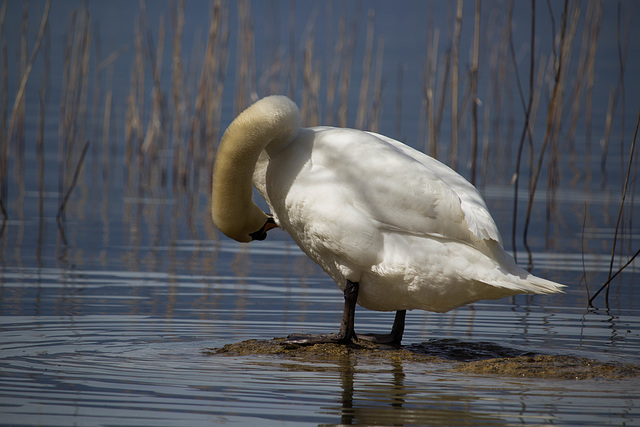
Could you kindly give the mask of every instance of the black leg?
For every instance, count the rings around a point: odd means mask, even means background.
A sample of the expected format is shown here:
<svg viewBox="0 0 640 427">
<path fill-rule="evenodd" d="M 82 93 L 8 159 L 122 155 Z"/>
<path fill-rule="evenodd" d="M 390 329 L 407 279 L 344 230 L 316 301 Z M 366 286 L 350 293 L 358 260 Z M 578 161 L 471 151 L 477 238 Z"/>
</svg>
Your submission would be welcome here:
<svg viewBox="0 0 640 427">
<path fill-rule="evenodd" d="M 327 343 L 348 344 L 357 339 L 354 328 L 355 318 L 355 309 L 358 297 L 359 286 L 358 282 L 352 282 L 348 280 L 344 292 L 344 297 L 345 301 L 341 323 L 340 332 L 336 334 L 321 334 L 317 335 L 303 334 L 292 334 L 286 339 L 285 343 L 292 344 L 311 345 L 321 343 Z"/>
<path fill-rule="evenodd" d="M 378 343 L 383 344 L 399 346 L 401 342 L 405 326 L 406 310 L 397 310 L 394 322 L 391 333 L 387 334 L 360 334 L 360 339 Z"/>
</svg>

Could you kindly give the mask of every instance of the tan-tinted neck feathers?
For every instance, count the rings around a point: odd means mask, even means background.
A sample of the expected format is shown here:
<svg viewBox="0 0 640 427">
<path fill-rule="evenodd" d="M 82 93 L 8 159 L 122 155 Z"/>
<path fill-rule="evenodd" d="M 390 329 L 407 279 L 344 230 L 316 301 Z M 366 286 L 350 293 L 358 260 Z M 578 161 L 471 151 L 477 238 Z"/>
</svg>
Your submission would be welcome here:
<svg viewBox="0 0 640 427">
<path fill-rule="evenodd" d="M 251 241 L 250 234 L 260 230 L 269 217 L 252 201 L 252 178 L 256 163 L 261 152 L 269 145 L 271 152 L 278 151 L 291 142 L 299 129 L 300 121 L 300 114 L 296 105 L 285 96 L 271 96 L 262 99 L 245 110 L 231 123 L 223 136 L 217 151 L 213 174 L 212 199 L 212 217 L 217 228 L 228 237 L 241 242 Z"/>
</svg>

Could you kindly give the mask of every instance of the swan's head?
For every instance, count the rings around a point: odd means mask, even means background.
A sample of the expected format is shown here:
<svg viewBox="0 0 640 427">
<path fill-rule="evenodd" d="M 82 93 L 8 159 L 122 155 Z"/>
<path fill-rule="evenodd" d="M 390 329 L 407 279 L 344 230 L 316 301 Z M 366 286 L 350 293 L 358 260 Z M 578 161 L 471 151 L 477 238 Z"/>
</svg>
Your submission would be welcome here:
<svg viewBox="0 0 640 427">
<path fill-rule="evenodd" d="M 273 218 L 269 216 L 259 209 L 255 210 L 250 207 L 246 210 L 244 215 L 236 215 L 231 212 L 224 209 L 224 206 L 218 198 L 218 203 L 214 200 L 212 203 L 212 215 L 214 223 L 219 230 L 226 236 L 239 242 L 249 242 L 255 240 L 264 240 L 269 230 L 277 227 Z"/>
</svg>

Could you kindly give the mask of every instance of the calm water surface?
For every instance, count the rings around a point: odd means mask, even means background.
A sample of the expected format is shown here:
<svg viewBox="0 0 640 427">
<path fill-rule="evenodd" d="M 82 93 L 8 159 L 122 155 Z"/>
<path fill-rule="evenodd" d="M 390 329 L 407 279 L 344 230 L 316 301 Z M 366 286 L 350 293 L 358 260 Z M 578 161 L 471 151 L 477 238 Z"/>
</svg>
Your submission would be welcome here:
<svg viewBox="0 0 640 427">
<path fill-rule="evenodd" d="M 597 141 L 603 136 L 608 97 L 617 84 L 616 4 L 605 11 L 594 98 L 593 157 L 583 149 L 558 153 L 562 181 L 549 217 L 544 183 L 535 200 L 529 237 L 534 273 L 569 285 L 565 295 L 532 297 L 524 296 L 478 303 L 443 314 L 409 312 L 403 344 L 422 344 L 442 359 L 437 363 L 362 359 L 355 354 L 322 361 L 264 355 L 242 356 L 211 355 L 206 350 L 245 340 L 278 338 L 294 332 L 330 332 L 338 329 L 343 299 L 336 285 L 281 232 L 275 230 L 266 241 L 244 246 L 219 236 L 209 220 L 206 184 L 189 191 L 166 185 L 150 189 L 129 178 L 137 166 L 125 149 L 126 98 L 132 66 L 132 45 L 112 64 L 113 121 L 108 145 L 91 147 L 60 228 L 55 218 L 61 196 L 58 187 L 58 125 L 62 55 L 72 4 L 53 4 L 51 20 L 52 89 L 46 110 L 43 183 L 39 185 L 40 158 L 35 144 L 38 125 L 38 86 L 44 66 L 40 58 L 33 68 L 35 83 L 28 85 L 23 151 L 12 144 L 5 204 L 9 217 L 0 239 L 0 425 L 94 426 L 370 424 L 395 425 L 640 425 L 640 382 L 639 378 L 568 380 L 461 374 L 451 370 L 458 361 L 454 349 L 468 347 L 475 358 L 492 357 L 495 346 L 515 352 L 577 356 L 608 362 L 640 364 L 640 297 L 638 293 L 638 259 L 613 281 L 607 301 L 602 293 L 590 309 L 586 300 L 607 279 L 620 201 L 622 176 L 628 157 L 629 141 L 620 144 L 621 133 L 632 135 L 639 92 L 637 79 L 626 79 L 626 110 L 619 105 L 611 137 L 617 144 L 603 163 L 608 174 L 606 185 Z M 371 2 L 376 11 L 376 31 L 385 36 L 386 115 L 380 123 L 382 133 L 412 141 L 417 133 L 424 43 L 407 44 L 401 36 L 424 21 L 423 2 L 408 2 L 406 10 L 389 9 L 386 2 Z M 509 247 L 513 205 L 513 163 L 495 160 L 480 187 Z M 88 11 L 101 30 L 103 58 L 131 40 L 140 10 L 124 1 L 125 15 L 90 1 Z M 639 195 L 634 183 L 625 206 L 624 230 L 613 269 L 617 270 L 637 248 Z M 6 27 L 12 99 L 14 87 L 21 3 L 9 2 Z M 230 4 L 231 59 L 221 122 L 225 126 L 232 118 L 237 10 Z M 185 41 L 206 33 L 209 4 L 187 3 Z M 356 331 L 381 332 L 391 328 L 394 314 L 357 310 Z M 394 114 L 398 63 L 404 64 L 404 119 L 398 136 Z M 297 8 L 297 40 L 301 40 L 312 10 L 302 1 Z M 156 38 L 160 16 L 168 16 L 168 6 L 149 5 L 149 18 Z M 30 38 L 36 34 L 43 3 L 30 1 Z M 258 41 L 265 27 L 261 13 L 276 13 L 257 2 L 253 4 Z M 102 123 L 103 110 L 85 119 L 91 136 L 95 122 Z M 637 58 L 630 56 L 626 76 L 640 74 Z M 528 195 L 520 192 L 519 237 Z M 549 33 L 540 30 L 541 48 L 550 54 Z M 632 27 L 629 51 L 637 52 L 640 38 Z M 451 12 L 436 6 L 432 11 L 444 23 Z M 286 22 L 291 5 L 274 2 Z M 528 9 L 516 9 L 515 16 L 526 27 Z M 516 244 L 520 263 L 528 262 L 521 240 Z M 465 2 L 465 22 L 472 22 L 473 3 Z M 514 36 L 525 51 L 528 30 Z M 318 46 L 327 23 L 318 17 Z M 357 102 L 358 66 L 350 98 Z M 637 18 L 637 9 L 624 2 L 624 12 Z M 540 1 L 539 23 L 550 22 Z M 485 2 L 487 16 L 502 9 Z M 589 181 L 576 171 L 588 167 Z M 470 169 L 461 161 L 460 170 L 467 177 Z M 464 27 L 463 39 L 469 39 L 470 27 Z M 104 105 L 105 87 L 96 105 Z M 162 68 L 167 76 L 171 68 L 170 61 Z M 346 14 L 357 9 L 349 2 Z M 536 135 L 545 126 L 538 121 Z"/>
</svg>

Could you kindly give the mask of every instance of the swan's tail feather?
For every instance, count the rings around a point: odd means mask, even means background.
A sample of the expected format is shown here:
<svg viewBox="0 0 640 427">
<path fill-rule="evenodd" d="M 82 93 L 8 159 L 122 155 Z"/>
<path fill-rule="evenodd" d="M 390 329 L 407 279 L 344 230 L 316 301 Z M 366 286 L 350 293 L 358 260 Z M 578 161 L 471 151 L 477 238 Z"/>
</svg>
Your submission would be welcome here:
<svg viewBox="0 0 640 427">
<path fill-rule="evenodd" d="M 533 275 L 518 266 L 518 271 L 503 275 L 499 278 L 493 278 L 489 280 L 481 280 L 486 284 L 512 292 L 514 294 L 543 294 L 564 293 L 563 289 L 565 285 Z"/>
<path fill-rule="evenodd" d="M 529 274 L 525 279 L 527 293 L 536 294 L 545 294 L 560 293 L 564 293 L 563 288 L 566 287 L 565 285 L 542 278 Z"/>
<path fill-rule="evenodd" d="M 517 264 L 512 256 L 505 252 L 501 245 L 494 241 L 486 242 L 490 254 L 489 258 L 498 270 L 489 269 L 484 272 L 489 275 L 484 278 L 483 282 L 498 287 L 515 291 L 514 293 L 535 294 L 543 294 L 562 293 L 565 285 L 533 275 Z"/>
</svg>

